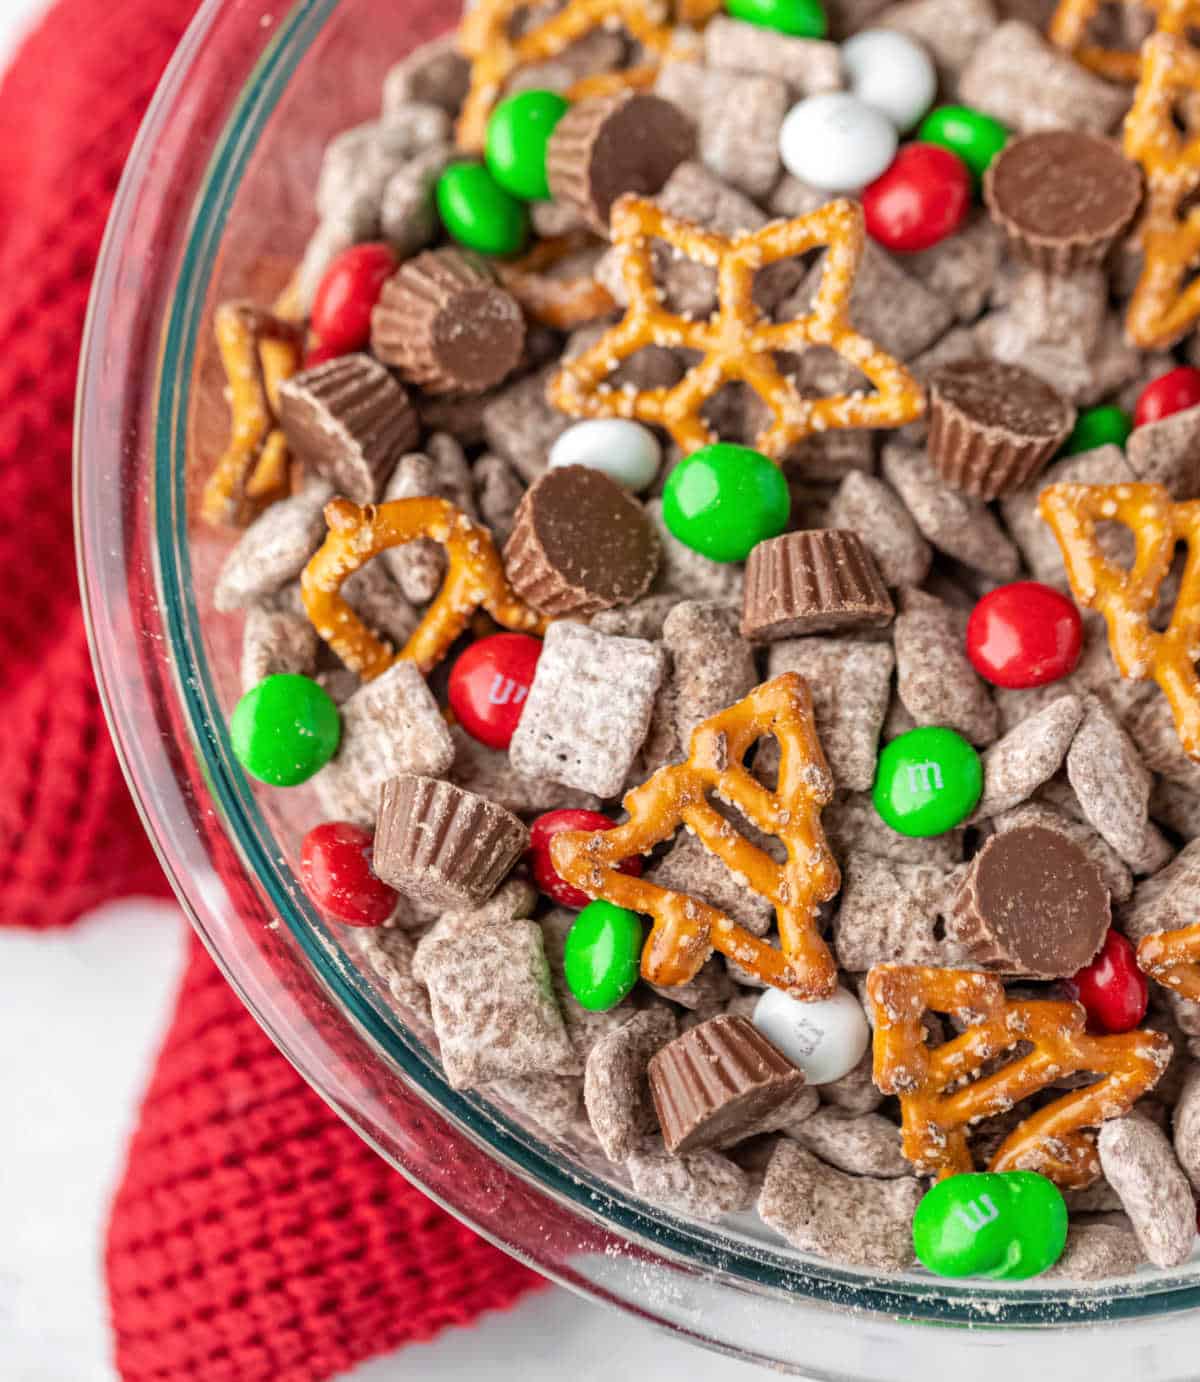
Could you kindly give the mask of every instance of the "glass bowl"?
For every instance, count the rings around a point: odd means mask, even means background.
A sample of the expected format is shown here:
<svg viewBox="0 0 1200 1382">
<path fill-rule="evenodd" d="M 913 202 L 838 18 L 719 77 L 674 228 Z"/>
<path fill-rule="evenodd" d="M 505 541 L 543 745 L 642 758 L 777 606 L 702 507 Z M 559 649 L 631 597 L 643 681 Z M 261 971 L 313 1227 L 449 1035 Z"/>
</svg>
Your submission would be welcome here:
<svg viewBox="0 0 1200 1382">
<path fill-rule="evenodd" d="M 211 337 L 213 306 L 233 296 L 269 301 L 284 284 L 312 228 L 312 194 L 321 152 L 329 136 L 376 113 L 385 70 L 419 41 L 449 26 L 453 12 L 437 0 L 303 0 L 289 8 L 262 0 L 209 0 L 195 20 L 155 98 L 118 193 L 93 294 L 78 408 L 76 507 L 84 599 L 102 696 L 142 817 L 187 913 L 240 996 L 298 1071 L 354 1129 L 426 1193 L 488 1238 L 554 1280 L 732 1354 L 812 1378 L 910 1381 L 966 1368 L 982 1382 L 1009 1377 L 1015 1362 L 1034 1362 L 1061 1382 L 1092 1377 L 1098 1368 L 1152 1382 L 1196 1377 L 1189 1341 L 1200 1338 L 1200 1267 L 1145 1273 L 1115 1286 L 948 1284 L 915 1273 L 882 1278 L 793 1253 L 751 1219 L 713 1227 L 658 1211 L 571 1147 L 531 1130 L 513 1111 L 449 1088 L 423 1039 L 346 937 L 314 913 L 296 879 L 298 840 L 316 817 L 307 790 L 288 794 L 253 786 L 232 757 L 225 720 L 237 696 L 238 621 L 212 611 L 212 583 L 230 540 L 197 521 L 199 465 L 223 445 L 222 375 Z"/>
</svg>

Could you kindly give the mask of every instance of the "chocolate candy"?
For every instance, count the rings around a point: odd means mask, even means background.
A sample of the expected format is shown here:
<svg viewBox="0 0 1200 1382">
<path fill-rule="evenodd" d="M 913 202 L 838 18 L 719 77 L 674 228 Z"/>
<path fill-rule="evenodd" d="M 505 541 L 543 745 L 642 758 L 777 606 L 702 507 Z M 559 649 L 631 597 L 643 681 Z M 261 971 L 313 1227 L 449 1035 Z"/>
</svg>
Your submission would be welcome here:
<svg viewBox="0 0 1200 1382">
<path fill-rule="evenodd" d="M 631 603 L 647 591 L 657 569 L 660 549 L 653 528 L 640 503 L 610 477 L 590 467 L 570 465 L 547 470 L 528 490 L 515 515 L 513 531 L 504 550 L 505 569 L 512 586 L 525 601 L 540 612 L 555 618 L 570 615 L 585 617 L 605 609 Z"/>
<path fill-rule="evenodd" d="M 564 831 L 594 831 L 614 828 L 617 822 L 598 812 L 584 809 L 558 809 L 541 814 L 530 826 L 530 844 L 526 859 L 537 889 L 561 907 L 577 910 L 586 908 L 590 902 L 587 894 L 563 880 L 554 868 L 550 853 L 550 844 L 555 836 Z M 618 866 L 620 871 L 635 876 L 642 874 L 642 858 L 635 856 L 624 861 Z"/>
<path fill-rule="evenodd" d="M 1135 215 L 1142 200 L 1142 174 L 1110 140 L 1076 130 L 1043 130 L 1011 141 L 989 167 L 984 179 L 984 197 L 993 218 L 1006 232 L 1014 252 L 1031 265 L 1048 273 L 1066 275 L 1084 267 L 1099 264 Z"/>
<path fill-rule="evenodd" d="M 1019 827 L 991 837 L 973 860 L 954 903 L 954 933 L 978 964 L 1009 973 L 1048 979 L 1071 976 L 1090 963 L 1103 944 L 1111 921 L 1109 893 L 1099 872 L 1080 847 L 1059 832 L 1033 825 Z"/>
<path fill-rule="evenodd" d="M 726 11 L 737 20 L 771 29 L 790 36 L 809 39 L 824 39 L 828 25 L 820 0 L 726 0 Z"/>
<path fill-rule="evenodd" d="M 905 133 L 916 125 L 930 108 L 937 92 L 937 77 L 933 63 L 924 47 L 907 34 L 892 29 L 864 29 L 842 44 L 841 56 L 848 87 L 853 96 L 884 115 L 900 133 Z"/>
<path fill-rule="evenodd" d="M 808 186 L 831 192 L 852 192 L 879 177 L 891 163 L 898 143 L 896 129 L 887 116 L 849 93 L 825 92 L 804 99 L 790 110 L 779 133 L 780 158 L 788 172 Z"/>
<path fill-rule="evenodd" d="M 1200 370 L 1190 366 L 1178 366 L 1155 378 L 1141 392 L 1136 403 L 1133 422 L 1136 427 L 1142 427 L 1161 420 L 1175 413 L 1200 405 Z"/>
<path fill-rule="evenodd" d="M 1044 1271 L 1060 1258 L 1067 1238 L 1068 1214 L 1062 1194 L 1050 1179 L 1028 1170 L 996 1173 L 971 1173 L 954 1176 L 935 1186 L 920 1202 L 913 1219 L 913 1243 L 918 1258 L 927 1269 L 940 1276 L 956 1278 L 978 1276 L 1003 1280 L 1026 1279 Z"/>
<path fill-rule="evenodd" d="M 755 546 L 746 565 L 741 632 L 750 641 L 774 641 L 822 631 L 885 626 L 893 618 L 894 608 L 874 560 L 856 533 L 846 530 L 827 529 L 790 533 Z"/>
<path fill-rule="evenodd" d="M 596 230 L 607 235 L 612 204 L 623 194 L 652 195 L 660 191 L 676 167 L 692 156 L 697 132 L 692 121 L 678 105 L 651 93 L 627 89 L 608 95 L 578 102 L 558 124 L 548 146 L 546 167 L 552 198 L 570 205 Z"/>
<path fill-rule="evenodd" d="M 754 1025 L 794 1064 L 803 1071 L 808 1085 L 822 1085 L 836 1081 L 855 1068 L 870 1043 L 870 1028 L 864 1011 L 856 996 L 840 986 L 831 999 L 802 1003 L 776 988 L 768 988 L 756 1004 L 752 1018 Z"/>
<path fill-rule="evenodd" d="M 1075 604 L 1058 590 L 1038 582 L 1022 581 L 995 588 L 981 599 L 972 612 L 967 626 L 966 647 L 971 663 L 980 676 L 993 684 L 1012 689 L 1025 689 L 1049 684 L 1070 674 L 1078 662 L 1083 644 L 1083 621 Z"/>
<path fill-rule="evenodd" d="M 1081 411 L 1078 416 L 1072 432 L 1064 446 L 1063 453 L 1068 456 L 1085 453 L 1106 445 L 1124 446 L 1134 426 L 1134 421 L 1124 409 L 1115 405 L 1103 405 Z M 1195 401 L 1200 402 L 1200 393 Z"/>
<path fill-rule="evenodd" d="M 932 110 L 919 125 L 917 136 L 922 142 L 938 144 L 957 154 L 967 166 L 976 180 L 981 180 L 991 163 L 1003 148 L 1008 138 L 1008 132 L 1003 124 L 982 112 L 966 106 L 946 105 Z"/>
<path fill-rule="evenodd" d="M 694 1027 L 656 1053 L 649 1065 L 650 1088 L 668 1152 L 677 1155 L 721 1144 L 741 1127 L 755 1123 L 791 1098 L 804 1083 L 804 1075 L 743 1017 L 723 1015 Z"/>
<path fill-rule="evenodd" d="M 1110 929 L 1099 952 L 1088 965 L 1069 980 L 1069 989 L 1087 1011 L 1089 1021 L 1096 1030 L 1108 1033 L 1118 1033 L 1134 1030 L 1145 1017 L 1149 995 L 1149 981 L 1138 966 L 1135 948 L 1127 938 L 1114 929 Z"/>
<path fill-rule="evenodd" d="M 938 836 L 960 824 L 972 813 L 982 793 L 983 777 L 980 756 L 960 734 L 939 725 L 915 729 L 892 740 L 880 754 L 872 798 L 880 817 L 897 833 L 911 837 Z"/>
<path fill-rule="evenodd" d="M 716 443 L 699 449 L 679 462 L 668 476 L 663 495 L 663 519 L 670 532 L 689 547 L 716 562 L 744 561 L 757 544 L 784 531 L 792 508 L 788 486 L 781 469 L 760 452 L 744 446 Z"/>
<path fill-rule="evenodd" d="M 971 207 L 972 189 L 970 174 L 964 162 L 951 151 L 936 144 L 912 143 L 901 148 L 889 168 L 863 191 L 861 198 L 867 232 L 876 242 L 893 251 L 903 253 L 927 250 L 956 232 L 962 225 Z"/>
<path fill-rule="evenodd" d="M 607 1011 L 622 1002 L 637 982 L 643 938 L 643 922 L 639 914 L 597 898 L 583 908 L 567 936 L 564 951 L 564 971 L 567 984 L 576 1000 L 588 1011 Z"/>
<path fill-rule="evenodd" d="M 406 263 L 386 284 L 372 318 L 372 346 L 377 357 L 427 393 L 479 393 L 498 385 L 521 362 L 525 341 L 525 321 L 518 303 L 495 279 L 479 260 L 454 250 L 444 249 L 420 254 Z"/>
<path fill-rule="evenodd" d="M 649 487 L 656 477 L 662 458 L 662 448 L 654 433 L 640 423 L 621 418 L 598 418 L 582 421 L 568 428 L 551 447 L 548 462 L 550 468 L 572 465 L 583 465 L 601 471 L 630 491 L 636 493 Z"/>
<path fill-rule="evenodd" d="M 316 291 L 310 315 L 310 324 L 319 344 L 317 348 L 325 359 L 363 349 L 370 340 L 371 314 L 384 284 L 395 270 L 397 257 L 389 245 L 379 243 L 356 244 L 336 256 L 326 270 Z M 306 365 L 318 363 L 310 352 Z"/>
<path fill-rule="evenodd" d="M 353 354 L 334 359 L 290 378 L 279 387 L 280 419 L 291 451 L 310 471 L 327 479 L 339 493 L 359 504 L 374 503 L 398 458 L 416 446 L 420 433 L 419 419 L 407 394 L 383 366 L 366 354 Z"/>
<path fill-rule="evenodd" d="M 518 254 L 525 244 L 529 228 L 528 213 L 524 205 L 498 183 L 486 167 L 471 163 L 457 163 L 446 169 L 437 182 L 435 194 L 439 214 L 448 233 L 463 246 L 484 254 L 507 256 Z"/>
<path fill-rule="evenodd" d="M 486 140 L 486 163 L 494 178 L 505 190 L 524 200 L 547 200 L 551 196 L 546 171 L 547 146 L 555 128 L 569 109 L 569 103 L 557 92 L 533 89 L 517 93 L 499 104 L 489 119 Z"/>
<path fill-rule="evenodd" d="M 380 880 L 372 868 L 372 832 L 351 822 L 331 821 L 315 827 L 305 836 L 301 851 L 301 875 L 305 888 L 315 905 L 334 919 L 348 925 L 372 927 L 381 925 L 394 913 L 399 899 L 396 891 Z"/>
<path fill-rule="evenodd" d="M 466 649 L 457 659 L 450 673 L 447 689 L 448 701 L 456 719 L 473 738 L 493 749 L 506 750 L 518 725 L 543 645 L 539 639 L 520 633 L 499 633 L 479 640 Z"/>
</svg>

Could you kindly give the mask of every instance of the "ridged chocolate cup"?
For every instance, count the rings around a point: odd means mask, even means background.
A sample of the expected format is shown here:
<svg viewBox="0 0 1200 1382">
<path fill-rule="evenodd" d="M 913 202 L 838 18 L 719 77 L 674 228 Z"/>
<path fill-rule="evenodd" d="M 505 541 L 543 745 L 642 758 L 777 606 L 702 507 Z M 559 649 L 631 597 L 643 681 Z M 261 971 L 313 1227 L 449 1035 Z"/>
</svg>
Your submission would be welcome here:
<svg viewBox="0 0 1200 1382">
<path fill-rule="evenodd" d="M 372 317 L 372 348 L 380 360 L 396 369 L 407 381 L 432 394 L 482 392 L 499 384 L 521 362 L 525 341 L 525 321 L 518 303 L 478 260 L 451 248 L 422 253 L 405 263 L 386 283 Z"/>
<path fill-rule="evenodd" d="M 759 642 L 780 640 L 818 632 L 884 626 L 893 618 L 895 610 L 874 558 L 853 530 L 820 529 L 788 533 L 760 543 L 751 550 L 745 570 L 741 631 L 744 638 Z"/>
<path fill-rule="evenodd" d="M 673 103 L 649 92 L 627 89 L 576 103 L 558 123 L 549 141 L 546 163 L 547 177 L 553 201 L 573 206 L 592 228 L 607 236 L 612 205 L 624 193 L 652 196 L 660 191 L 676 167 L 694 154 L 697 130 L 688 115 Z"/>
<path fill-rule="evenodd" d="M 976 964 L 1005 974 L 1046 980 L 1072 976 L 1091 962 L 1102 946 L 1111 922 L 1110 894 L 1097 867 L 1071 839 L 1053 829 L 1030 825 L 993 835 L 975 856 L 953 902 L 949 928 L 955 940 L 967 950 Z"/>
<path fill-rule="evenodd" d="M 513 528 L 502 557 L 509 582 L 525 602 L 543 614 L 555 618 L 569 615 L 588 617 L 602 610 L 630 604 L 647 592 L 657 570 L 660 551 L 657 535 L 640 502 L 605 474 L 593 468 L 573 465 L 546 470 L 525 493 L 515 515 Z"/>
<path fill-rule="evenodd" d="M 1003 229 L 1015 254 L 1030 265 L 1048 274 L 1068 275 L 1079 269 L 1100 264 L 1134 218 L 1142 201 L 1143 181 L 1138 166 L 1125 158 L 1114 141 L 1079 131 L 1047 129 L 1011 140 L 986 170 L 982 193 L 993 220 Z"/>
<path fill-rule="evenodd" d="M 1024 489 L 1060 448 L 1073 429 L 1077 410 L 1038 377 L 1015 365 L 977 359 L 949 364 L 934 371 L 928 378 L 928 454 L 946 485 L 971 496 L 989 501 Z"/>
<path fill-rule="evenodd" d="M 332 360 L 291 377 L 280 385 L 280 421 L 292 453 L 309 471 L 327 479 L 339 493 L 359 504 L 374 503 L 397 460 L 416 446 L 420 436 L 420 420 L 406 391 L 383 366 L 366 354 L 352 354 Z"/>
<path fill-rule="evenodd" d="M 406 774 L 391 779 L 382 787 L 373 852 L 373 869 L 383 881 L 412 897 L 440 905 L 477 905 L 489 898 L 522 855 L 530 836 L 522 821 L 497 804 L 445 781 L 415 774 Z"/>
<path fill-rule="evenodd" d="M 743 1016 L 721 1015 L 692 1028 L 662 1048 L 649 1060 L 648 1073 L 650 1088 L 666 1149 L 675 1156 L 734 1142 L 740 1129 L 753 1130 L 766 1116 L 792 1098 L 805 1081 L 804 1075 Z"/>
</svg>

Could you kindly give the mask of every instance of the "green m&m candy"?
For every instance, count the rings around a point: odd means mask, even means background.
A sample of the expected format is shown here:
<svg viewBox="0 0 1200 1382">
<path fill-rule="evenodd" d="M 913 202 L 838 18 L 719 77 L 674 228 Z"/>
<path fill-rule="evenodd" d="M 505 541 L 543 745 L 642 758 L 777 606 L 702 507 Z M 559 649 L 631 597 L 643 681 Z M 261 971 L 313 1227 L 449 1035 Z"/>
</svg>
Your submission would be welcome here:
<svg viewBox="0 0 1200 1382">
<path fill-rule="evenodd" d="M 942 145 L 959 156 L 977 180 L 981 179 L 990 164 L 1003 148 L 1008 138 L 1008 130 L 1003 124 L 982 112 L 966 106 L 947 105 L 934 108 L 920 124 L 916 138 L 920 141 Z"/>
<path fill-rule="evenodd" d="M 309 779 L 332 758 L 340 743 L 341 723 L 338 708 L 326 691 L 309 677 L 295 674 L 278 674 L 267 677 L 240 698 L 229 723 L 233 752 L 246 771 L 259 780 L 274 786 L 295 786 Z"/>
<path fill-rule="evenodd" d="M 545 90 L 527 90 L 510 97 L 498 104 L 488 122 L 485 154 L 487 166 L 496 182 L 514 196 L 527 200 L 549 199 L 550 195 L 546 171 L 547 146 L 555 128 L 570 107 L 568 101 L 556 92 Z"/>
<path fill-rule="evenodd" d="M 1063 448 L 1063 455 L 1073 455 L 1089 451 L 1107 444 L 1124 445 L 1133 428 L 1133 421 L 1131 415 L 1116 405 L 1104 405 L 1079 412 L 1074 428 Z"/>
<path fill-rule="evenodd" d="M 605 1011 L 614 1007 L 625 998 L 637 982 L 643 938 L 642 920 L 639 914 L 597 898 L 582 909 L 567 936 L 564 948 L 564 969 L 568 987 L 581 1006 L 590 1011 Z"/>
<path fill-rule="evenodd" d="M 734 18 L 796 37 L 818 39 L 824 38 L 828 28 L 825 12 L 819 0 L 726 0 L 726 11 Z"/>
<path fill-rule="evenodd" d="M 944 1277 L 981 1277 L 1012 1281 L 1034 1276 L 1052 1266 L 1064 1252 L 1069 1216 L 1062 1194 L 1050 1179 L 1030 1171 L 1005 1172 L 957 1174 L 939 1183 L 919 1203 L 913 1219 L 913 1244 L 918 1259 L 929 1271 Z"/>
<path fill-rule="evenodd" d="M 439 178 L 436 189 L 436 200 L 439 214 L 449 234 L 461 244 L 480 253 L 504 257 L 516 254 L 523 248 L 528 234 L 528 213 L 523 203 L 502 187 L 484 165 L 473 163 L 459 163 L 451 166 Z"/>
<path fill-rule="evenodd" d="M 939 836 L 962 822 L 974 809 L 982 792 L 983 776 L 980 755 L 961 735 L 945 727 L 924 727 L 905 733 L 889 743 L 879 756 L 872 800 L 879 815 L 894 831 L 909 837 Z"/>
<path fill-rule="evenodd" d="M 717 562 L 744 561 L 756 544 L 783 533 L 790 515 L 790 493 L 781 469 L 757 450 L 732 444 L 718 443 L 701 448 L 679 462 L 668 477 L 663 494 L 663 519 L 670 532 L 687 546 Z"/>
</svg>

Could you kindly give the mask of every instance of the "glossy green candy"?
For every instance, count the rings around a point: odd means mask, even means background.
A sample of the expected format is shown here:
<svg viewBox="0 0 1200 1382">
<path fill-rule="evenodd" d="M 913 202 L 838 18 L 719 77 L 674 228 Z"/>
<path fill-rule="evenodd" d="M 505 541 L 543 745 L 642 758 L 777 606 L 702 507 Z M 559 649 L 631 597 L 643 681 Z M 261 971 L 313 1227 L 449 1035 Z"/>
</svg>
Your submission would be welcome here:
<svg viewBox="0 0 1200 1382">
<path fill-rule="evenodd" d="M 1088 409 L 1079 413 L 1073 430 L 1063 448 L 1063 455 L 1073 455 L 1089 451 L 1107 444 L 1123 445 L 1133 429 L 1133 420 L 1129 413 L 1113 404 Z"/>
<path fill-rule="evenodd" d="M 977 751 L 957 732 L 943 727 L 923 727 L 911 731 L 890 742 L 880 754 L 873 792 L 874 805 L 881 818 L 895 831 L 908 837 L 928 837 L 942 834 L 961 823 L 976 806 L 982 791 L 982 765 Z"/>
<path fill-rule="evenodd" d="M 234 754 L 245 769 L 257 779 L 274 786 L 295 786 L 308 780 L 334 756 L 340 742 L 341 722 L 338 708 L 326 691 L 309 677 L 293 674 L 277 674 L 266 678 L 241 697 L 231 717 L 230 732 Z"/>
<path fill-rule="evenodd" d="M 790 517 L 790 493 L 781 469 L 758 451 L 738 445 L 719 443 L 701 448 L 677 464 L 668 477 L 663 493 L 663 517 L 668 530 L 687 546 L 717 562 L 743 561 L 757 543 L 782 534 Z"/>
<path fill-rule="evenodd" d="M 508 98 L 497 105 L 488 123 L 486 139 L 486 163 L 495 181 L 514 196 L 527 200 L 549 199 L 550 193 L 546 173 L 546 156 L 548 143 L 555 128 L 569 108 L 569 103 L 558 93 L 546 90 L 527 90 Z"/>
<path fill-rule="evenodd" d="M 824 38 L 827 31 L 826 15 L 819 0 L 726 0 L 726 11 L 734 18 L 796 37 L 818 39 Z"/>
<path fill-rule="evenodd" d="M 524 246 L 528 233 L 528 213 L 524 205 L 501 186 L 485 166 L 474 163 L 459 163 L 451 166 L 444 172 L 437 183 L 436 198 L 439 214 L 449 234 L 461 244 L 480 253 L 504 257 L 517 254 Z"/>
<path fill-rule="evenodd" d="M 944 1277 L 983 1277 L 1002 1280 L 1026 1279 L 1042 1272 L 1054 1264 L 1064 1251 L 1069 1218 L 1062 1194 L 1049 1178 L 1027 1170 L 996 1173 L 974 1173 L 952 1176 L 933 1187 L 919 1204 L 913 1218 L 913 1244 L 918 1259 L 929 1271 Z"/>
<path fill-rule="evenodd" d="M 942 145 L 959 156 L 977 180 L 981 179 L 987 168 L 1003 148 L 1008 138 L 1008 129 L 998 121 L 971 107 L 952 105 L 936 107 L 920 124 L 916 138 L 920 141 Z"/>
<path fill-rule="evenodd" d="M 597 898 L 582 909 L 567 936 L 564 949 L 564 969 L 568 987 L 581 1006 L 590 1011 L 605 1011 L 614 1007 L 625 998 L 637 982 L 643 938 L 642 920 L 639 914 Z"/>
</svg>

